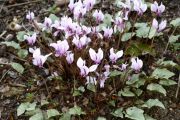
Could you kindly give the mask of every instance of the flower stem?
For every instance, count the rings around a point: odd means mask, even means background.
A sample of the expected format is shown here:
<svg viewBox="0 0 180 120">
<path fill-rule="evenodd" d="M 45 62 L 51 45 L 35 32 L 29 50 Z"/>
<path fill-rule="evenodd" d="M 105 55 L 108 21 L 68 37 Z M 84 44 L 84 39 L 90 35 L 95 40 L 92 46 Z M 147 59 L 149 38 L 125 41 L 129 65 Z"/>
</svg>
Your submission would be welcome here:
<svg viewBox="0 0 180 120">
<path fill-rule="evenodd" d="M 168 42 L 165 48 L 164 53 L 164 55 L 167 51 L 168 47 L 170 43 L 168 39 Z M 175 27 L 175 28 L 170 36 L 172 36 L 176 30 L 177 27 Z M 168 38 L 170 38 L 169 36 Z"/>
</svg>

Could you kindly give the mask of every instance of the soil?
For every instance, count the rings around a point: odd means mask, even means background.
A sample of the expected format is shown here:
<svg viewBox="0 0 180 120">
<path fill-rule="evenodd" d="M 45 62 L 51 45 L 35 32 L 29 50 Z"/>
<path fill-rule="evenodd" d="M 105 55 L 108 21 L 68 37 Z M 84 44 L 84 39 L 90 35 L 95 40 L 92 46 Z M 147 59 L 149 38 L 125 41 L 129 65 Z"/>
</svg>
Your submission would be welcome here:
<svg viewBox="0 0 180 120">
<path fill-rule="evenodd" d="M 24 76 L 20 76 L 9 67 L 5 65 L 6 66 L 0 67 L 0 120 L 25 120 L 28 118 L 24 116 L 17 117 L 16 113 L 17 107 L 22 102 L 35 100 L 39 101 L 45 97 L 53 99 L 57 103 L 51 104 L 53 105 L 49 107 L 54 107 L 59 105 L 58 109 L 61 111 L 68 108 L 63 107 L 67 105 L 69 106 L 73 106 L 73 100 L 69 94 L 70 93 L 60 92 L 58 88 L 50 89 L 54 87 L 60 87 L 53 84 L 59 84 L 63 85 L 63 83 L 60 83 L 62 81 L 55 81 L 58 83 L 54 83 L 41 81 L 37 83 L 37 81 L 30 81 L 32 75 L 34 75 L 36 71 L 31 70 L 24 74 Z M 47 11 L 46 10 L 52 6 L 53 2 L 49 0 L 44 0 L 34 3 L 30 3 L 23 5 L 17 5 L 23 3 L 30 1 L 28 0 L 6 0 L 2 1 L 0 0 L 0 34 L 6 31 L 5 36 L 12 35 L 10 40 L 16 39 L 14 31 L 10 30 L 8 26 L 13 20 L 14 18 L 18 18 L 19 23 L 23 23 L 26 24 L 25 15 L 29 10 L 34 11 L 35 14 L 40 18 L 47 15 Z M 158 120 L 180 120 L 180 94 L 178 98 L 179 99 L 175 99 L 176 86 L 174 86 L 167 89 L 167 97 L 159 96 L 159 99 L 165 103 L 166 110 L 157 108 L 149 110 L 149 115 Z M 166 7 L 166 11 L 163 15 L 169 21 L 175 18 L 180 16 L 180 0 L 162 0 Z M 0 63 L 4 61 L 8 62 L 14 60 L 19 62 L 24 63 L 24 61 L 22 61 L 17 58 L 11 53 L 9 49 L 7 50 L 6 46 L 0 46 Z M 102 108 L 100 110 L 99 114 L 104 115 L 110 110 L 104 106 L 108 103 L 102 103 L 105 101 L 103 96 L 98 96 L 98 98 L 93 98 L 98 102 L 96 103 L 92 104 L 92 108 L 97 106 L 93 104 L 99 104 Z M 59 15 L 65 12 L 64 5 L 60 7 Z M 38 74 L 46 78 L 46 74 L 40 70 Z M 92 109 L 90 115 L 98 116 L 99 115 L 92 111 Z M 82 98 L 79 99 L 83 100 L 83 104 L 86 104 L 87 100 Z M 50 86 L 47 91 L 46 84 Z M 5 40 L 0 38 L 0 42 Z M 41 85 L 37 87 L 36 83 Z M 108 119 L 112 119 L 111 117 L 107 117 Z M 51 94 L 50 96 L 48 93 L 49 91 Z M 105 0 L 104 4 L 108 1 Z M 178 77 L 178 71 L 176 75 Z M 65 86 L 63 89 L 67 89 Z M 88 96 L 92 96 L 89 93 Z M 105 94 L 101 91 L 103 95 Z M 88 117 L 84 119 L 89 119 Z M 176 80 L 179 78 L 175 78 Z"/>
</svg>

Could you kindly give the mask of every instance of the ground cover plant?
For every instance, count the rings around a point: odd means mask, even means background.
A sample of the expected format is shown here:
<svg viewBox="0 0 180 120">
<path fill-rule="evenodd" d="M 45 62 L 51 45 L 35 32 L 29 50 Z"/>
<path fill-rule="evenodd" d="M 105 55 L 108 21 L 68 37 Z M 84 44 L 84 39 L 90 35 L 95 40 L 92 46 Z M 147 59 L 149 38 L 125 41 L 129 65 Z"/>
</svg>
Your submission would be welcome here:
<svg viewBox="0 0 180 120">
<path fill-rule="evenodd" d="M 178 98 L 178 90 L 180 85 L 178 72 L 180 68 L 178 64 L 178 58 L 179 44 L 178 40 L 180 36 L 178 33 L 180 25 L 180 18 L 176 18 L 169 23 L 162 17 L 165 7 L 162 3 L 155 1 L 151 3 L 146 1 L 140 0 L 113 1 L 114 7 L 113 11 L 106 11 L 100 8 L 103 6 L 94 7 L 100 1 L 92 0 L 75 1 L 70 0 L 67 7 L 68 12 L 62 16 L 50 14 L 40 20 L 36 20 L 36 13 L 29 11 L 26 16 L 29 25 L 25 26 L 14 23 L 13 28 L 17 30 L 16 37 L 18 41 L 6 41 L 0 43 L 13 48 L 13 51 L 18 57 L 21 62 L 14 61 L 8 64 L 22 76 L 27 75 L 29 80 L 26 85 L 32 90 L 32 87 L 36 86 L 35 92 L 39 86 L 44 86 L 46 91 L 43 96 L 37 99 L 33 94 L 26 94 L 26 100 L 20 102 L 20 104 L 17 108 L 17 114 L 18 118 L 34 120 L 58 119 L 62 120 L 79 119 L 121 119 L 150 120 L 155 119 L 148 113 L 152 109 L 165 109 L 165 105 L 159 96 L 168 96 L 166 89 L 173 85 L 178 85 L 176 95 L 173 96 Z M 169 48 L 177 54 L 177 61 L 165 58 Z M 162 42 L 165 38 L 169 40 L 161 45 L 156 43 Z"/>
</svg>

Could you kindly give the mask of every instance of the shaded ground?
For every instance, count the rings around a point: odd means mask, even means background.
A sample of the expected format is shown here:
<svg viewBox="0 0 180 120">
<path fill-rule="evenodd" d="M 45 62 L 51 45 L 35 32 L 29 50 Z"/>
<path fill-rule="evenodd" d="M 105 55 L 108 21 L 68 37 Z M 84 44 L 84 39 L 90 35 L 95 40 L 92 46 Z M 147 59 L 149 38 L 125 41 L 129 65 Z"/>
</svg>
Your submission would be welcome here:
<svg viewBox="0 0 180 120">
<path fill-rule="evenodd" d="M 60 112 L 66 105 L 73 106 L 73 100 L 69 94 L 70 93 L 60 92 L 58 84 L 63 85 L 62 81 L 54 81 L 57 83 L 46 82 L 40 81 L 38 84 L 37 81 L 30 80 L 32 76 L 37 72 L 32 70 L 31 70 L 24 74 L 26 76 L 18 76 L 16 72 L 13 72 L 9 66 L 4 66 L 0 68 L 0 119 L 5 120 L 25 120 L 25 117 L 17 118 L 16 113 L 17 106 L 22 102 L 27 101 L 31 101 L 35 99 L 39 101 L 44 98 L 49 98 L 53 99 L 54 103 L 51 107 L 59 106 L 59 103 L 61 103 L 59 108 Z M 46 15 L 46 10 L 53 4 L 45 0 L 43 2 L 29 3 L 25 5 L 13 6 L 21 3 L 28 2 L 25 0 L 12 0 L 12 2 L 6 2 L 4 3 L 0 1 L 1 6 L 3 3 L 3 7 L 4 8 L 0 7 L 0 34 L 6 30 L 5 38 L 9 34 L 13 35 L 10 40 L 16 39 L 14 32 L 8 29 L 8 24 L 16 17 L 21 24 L 24 20 L 26 13 L 30 10 L 34 11 L 36 15 L 40 17 Z M 153 109 L 149 111 L 150 115 L 155 118 L 159 120 L 180 120 L 180 94 L 179 99 L 175 99 L 175 95 L 176 87 L 169 87 L 168 90 L 167 97 L 160 96 L 160 100 L 165 102 L 166 110 L 158 109 Z M 180 15 L 180 0 L 165 0 L 164 3 L 168 6 L 164 15 L 169 20 L 175 18 Z M 24 63 L 24 61 L 22 61 L 17 58 L 11 53 L 7 50 L 5 46 L 0 46 L 0 61 L 5 60 L 10 61 L 14 60 L 19 62 Z M 92 107 L 97 107 L 93 104 L 99 104 L 99 106 L 107 105 L 106 104 L 103 96 L 98 96 L 98 98 L 93 98 L 97 103 L 92 104 Z M 104 115 L 110 110 L 104 106 L 102 110 L 101 108 L 99 114 Z M 79 98 L 83 101 L 83 105 L 87 105 L 87 99 Z M 39 70 L 39 75 L 46 77 L 44 73 Z M 92 111 L 93 112 L 88 114 L 98 116 L 98 115 Z M 60 15 L 64 11 L 62 7 L 60 10 Z M 47 90 L 46 85 L 50 86 Z M 125 104 L 125 100 L 121 101 Z M 0 41 L 4 40 L 0 38 Z M 63 89 L 67 89 L 65 86 Z M 112 117 L 106 117 L 110 119 Z M 50 87 L 55 88 L 54 90 Z M 77 101 L 80 103 L 82 101 Z M 50 92 L 50 94 L 47 93 Z"/>
</svg>

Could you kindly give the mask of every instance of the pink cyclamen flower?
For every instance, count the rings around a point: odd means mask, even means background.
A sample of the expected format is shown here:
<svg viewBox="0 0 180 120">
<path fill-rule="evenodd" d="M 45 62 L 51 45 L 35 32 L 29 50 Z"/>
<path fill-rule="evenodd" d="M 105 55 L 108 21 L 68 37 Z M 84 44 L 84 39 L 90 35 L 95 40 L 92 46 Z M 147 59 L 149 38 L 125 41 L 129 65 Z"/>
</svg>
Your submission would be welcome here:
<svg viewBox="0 0 180 120">
<path fill-rule="evenodd" d="M 158 21 L 154 18 L 152 23 L 152 27 L 155 28 L 157 32 L 160 32 L 165 29 L 167 22 L 166 20 L 160 22 L 162 23 L 158 24 Z"/>
<path fill-rule="evenodd" d="M 120 32 L 123 32 L 125 28 L 125 24 L 123 19 L 121 17 L 117 17 L 114 22 L 116 27 L 117 27 Z"/>
<path fill-rule="evenodd" d="M 86 81 L 86 84 L 92 84 L 96 85 L 97 84 L 96 77 L 87 76 L 86 79 L 87 83 Z"/>
<path fill-rule="evenodd" d="M 97 73 L 96 73 L 99 79 L 100 87 L 100 88 L 104 88 L 104 84 L 107 79 L 109 78 L 110 72 L 110 65 L 105 65 L 104 67 L 106 71 L 101 74 Z"/>
<path fill-rule="evenodd" d="M 115 53 L 113 48 L 111 48 L 110 51 L 110 56 L 109 57 L 112 62 L 112 63 L 116 63 L 117 59 L 123 56 L 123 50 L 121 50 Z"/>
<path fill-rule="evenodd" d="M 99 48 L 97 54 L 94 49 L 90 48 L 89 51 L 90 58 L 97 64 L 100 64 L 102 59 L 103 59 L 103 52 L 101 48 Z"/>
<path fill-rule="evenodd" d="M 75 5 L 74 0 L 70 0 L 68 7 L 72 13 L 73 9 L 74 10 Z"/>
<path fill-rule="evenodd" d="M 82 27 L 82 34 L 86 35 L 90 33 L 91 32 L 91 28 L 84 25 Z"/>
<path fill-rule="evenodd" d="M 72 64 L 74 60 L 74 53 L 73 53 L 69 51 L 68 53 L 67 51 L 66 61 L 67 59 L 68 64 Z"/>
<path fill-rule="evenodd" d="M 90 11 L 93 7 L 96 1 L 97 0 L 84 0 L 83 4 L 84 4 L 86 9 L 88 10 L 86 11 Z"/>
<path fill-rule="evenodd" d="M 157 16 L 159 16 L 164 12 L 165 8 L 165 7 L 161 2 L 161 5 L 159 7 L 158 4 L 155 0 L 154 4 L 151 4 L 151 11 L 156 13 Z"/>
<path fill-rule="evenodd" d="M 54 47 L 55 51 L 56 51 L 55 55 L 56 57 L 61 56 L 59 57 L 63 56 L 66 56 L 66 54 L 69 48 L 69 44 L 68 44 L 67 40 L 62 40 L 64 41 L 59 40 L 59 41 L 56 42 L 58 43 L 51 43 L 50 46 Z"/>
<path fill-rule="evenodd" d="M 109 28 L 103 28 L 104 34 L 105 39 L 106 38 L 110 38 L 111 37 L 113 33 L 113 29 L 108 27 Z"/>
<path fill-rule="evenodd" d="M 43 25 L 43 30 L 42 28 L 43 31 L 46 30 L 50 29 L 52 24 L 52 20 L 49 18 L 45 17 L 45 19 Z"/>
<path fill-rule="evenodd" d="M 109 76 L 110 72 L 106 72 L 106 71 L 101 74 L 103 75 L 100 75 L 100 88 L 104 88 L 105 81 L 109 78 Z"/>
<path fill-rule="evenodd" d="M 137 13 L 138 11 L 138 15 L 142 15 L 147 9 L 147 5 L 142 3 L 142 1 L 140 0 L 135 0 L 133 1 L 134 5 L 134 9 Z"/>
<path fill-rule="evenodd" d="M 60 21 L 56 20 L 55 20 L 54 24 L 53 24 L 50 26 L 56 29 L 56 31 L 52 34 L 55 36 L 57 36 L 59 32 L 63 30 L 64 28 L 61 26 Z"/>
<path fill-rule="evenodd" d="M 101 10 L 95 10 L 94 14 L 93 12 L 93 16 L 96 20 L 97 25 L 98 24 L 102 21 L 103 21 L 104 17 L 104 15 Z"/>
<path fill-rule="evenodd" d="M 33 45 L 36 41 L 36 37 L 37 37 L 36 33 L 31 34 L 33 35 L 24 35 L 24 39 L 27 40 L 27 41 L 29 45 Z"/>
<path fill-rule="evenodd" d="M 36 66 L 41 67 L 39 68 L 43 67 L 43 65 L 47 59 L 52 53 L 49 54 L 44 56 L 45 55 L 41 55 L 41 53 L 40 48 L 35 49 L 35 50 L 31 48 L 29 50 L 32 54 L 33 52 L 33 64 Z"/>
<path fill-rule="evenodd" d="M 127 65 L 129 64 L 122 64 L 120 70 L 125 71 L 127 69 Z"/>
<path fill-rule="evenodd" d="M 75 20 L 76 19 L 77 20 L 81 18 L 83 18 L 83 17 L 86 13 L 87 11 L 85 7 L 83 5 L 81 1 L 82 0 L 79 0 L 75 5 L 73 12 Z"/>
<path fill-rule="evenodd" d="M 80 74 L 82 77 L 86 77 L 89 73 L 89 72 L 93 72 L 97 69 L 98 65 L 96 64 L 97 65 L 93 65 L 89 67 L 88 67 L 84 64 L 86 63 L 84 59 L 83 61 L 81 57 L 77 60 L 77 65 L 80 70 Z"/>
<path fill-rule="evenodd" d="M 131 68 L 137 72 L 141 70 L 139 69 L 141 69 L 143 65 L 143 61 L 137 57 L 138 58 L 133 58 L 131 59 L 132 65 L 131 63 Z"/>
<path fill-rule="evenodd" d="M 76 35 L 75 37 L 74 35 L 73 41 L 72 41 L 78 49 L 81 49 L 91 41 L 91 39 L 89 37 L 85 36 L 85 35 L 80 38 L 78 38 L 80 37 Z"/>
<path fill-rule="evenodd" d="M 34 20 L 35 16 L 34 13 L 29 11 L 27 15 L 26 14 L 26 19 L 28 19 L 30 21 Z"/>
</svg>

